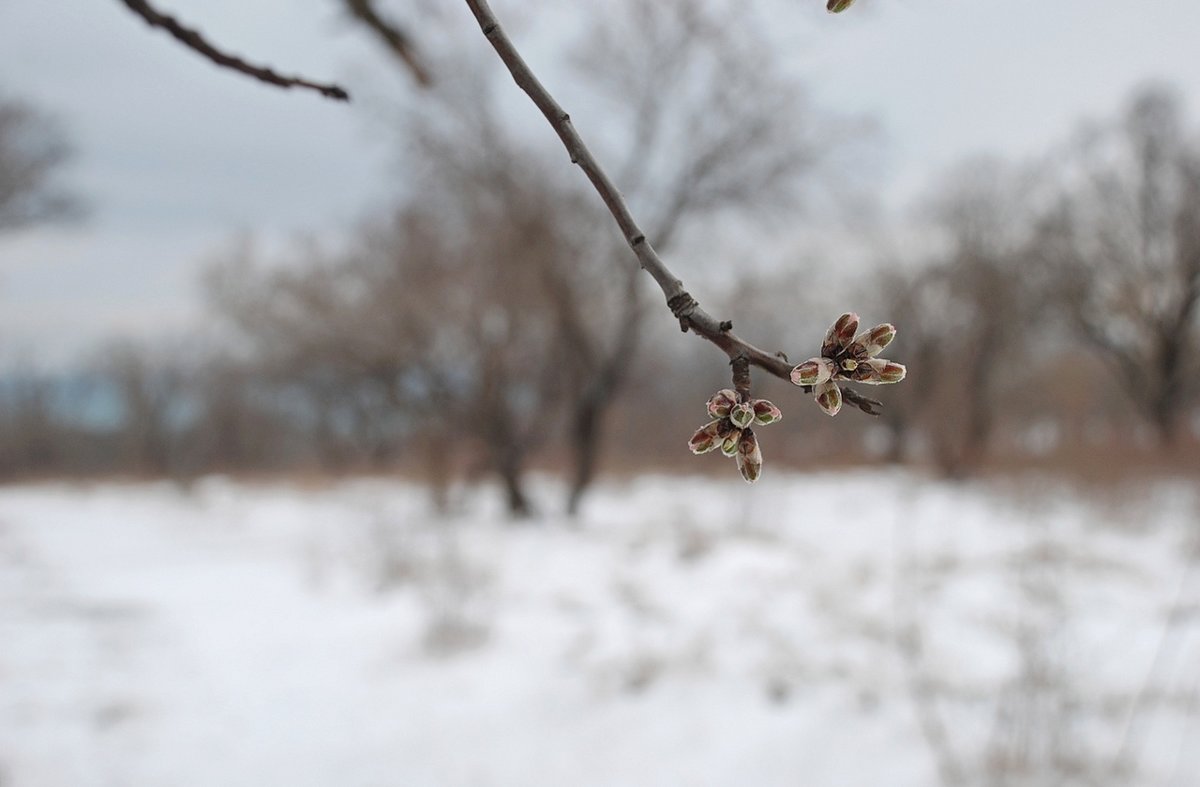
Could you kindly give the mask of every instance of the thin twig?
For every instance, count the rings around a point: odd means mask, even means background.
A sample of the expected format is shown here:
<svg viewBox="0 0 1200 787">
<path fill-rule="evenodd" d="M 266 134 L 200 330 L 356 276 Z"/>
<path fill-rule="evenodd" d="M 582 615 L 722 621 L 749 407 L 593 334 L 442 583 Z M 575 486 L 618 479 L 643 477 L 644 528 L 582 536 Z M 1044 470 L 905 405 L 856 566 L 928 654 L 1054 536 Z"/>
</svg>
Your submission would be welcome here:
<svg viewBox="0 0 1200 787">
<path fill-rule="evenodd" d="M 732 381 L 740 402 L 751 402 L 751 380 L 749 359 L 744 355 L 739 355 L 731 360 L 732 374 Z"/>
<path fill-rule="evenodd" d="M 433 83 L 432 76 L 418 54 L 410 34 L 397 24 L 381 16 L 376 10 L 374 0 L 344 0 L 344 4 L 348 12 L 361 23 L 374 32 L 385 45 L 407 68 L 421 87 L 429 87 Z"/>
<path fill-rule="evenodd" d="M 841 388 L 845 402 L 854 406 L 868 415 L 877 416 L 881 414 L 883 405 L 880 401 L 865 396 L 848 386 L 842 385 Z M 806 385 L 805 389 L 807 392 L 808 388 Z"/>
<path fill-rule="evenodd" d="M 296 87 L 314 90 L 329 98 L 342 101 L 350 100 L 347 91 L 337 85 L 317 83 L 300 77 L 283 76 L 268 67 L 253 65 L 236 56 L 223 52 L 210 43 L 197 31 L 186 26 L 170 15 L 162 13 L 143 0 L 121 0 L 129 9 L 140 17 L 149 25 L 166 31 L 182 44 L 207 58 L 215 64 L 285 89 Z"/>
<path fill-rule="evenodd" d="M 536 77 L 506 34 L 486 0 L 466 0 L 481 29 L 521 89 L 526 92 L 556 132 L 574 163 L 582 169 L 605 204 L 643 268 L 658 284 L 672 312 L 685 332 L 689 330 L 716 345 L 732 360 L 744 356 L 752 364 L 781 379 L 789 380 L 793 365 L 781 356 L 764 351 L 744 341 L 730 331 L 727 325 L 708 314 L 685 289 L 682 282 L 665 265 L 630 212 L 621 194 L 593 156 L 572 124 L 569 116 Z M 846 397 L 865 411 L 874 414 L 872 405 L 879 404 L 855 394 Z"/>
</svg>

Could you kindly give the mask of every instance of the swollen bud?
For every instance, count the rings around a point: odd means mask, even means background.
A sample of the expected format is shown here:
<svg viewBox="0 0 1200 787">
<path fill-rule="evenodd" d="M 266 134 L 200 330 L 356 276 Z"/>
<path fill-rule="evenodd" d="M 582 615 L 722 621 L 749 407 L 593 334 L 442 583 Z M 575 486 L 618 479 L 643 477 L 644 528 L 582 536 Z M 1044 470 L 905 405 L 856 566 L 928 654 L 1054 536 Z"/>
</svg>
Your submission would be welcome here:
<svg viewBox="0 0 1200 787">
<path fill-rule="evenodd" d="M 832 377 L 834 369 L 832 362 L 824 358 L 812 358 L 797 366 L 791 371 L 790 378 L 793 384 L 800 386 L 813 386 L 823 383 Z"/>
<path fill-rule="evenodd" d="M 853 341 L 858 328 L 859 318 L 856 313 L 845 313 L 838 318 L 828 332 L 822 346 L 821 355 L 825 357 L 832 357 L 839 351 L 846 349 Z"/>
<path fill-rule="evenodd" d="M 854 0 L 828 0 L 827 9 L 830 13 L 840 13 L 848 8 L 853 4 Z"/>
<path fill-rule="evenodd" d="M 754 424 L 761 426 L 772 424 L 782 419 L 782 413 L 780 409 L 768 400 L 755 400 L 751 403 L 754 413 Z"/>
<path fill-rule="evenodd" d="M 839 387 L 835 381 L 828 381 L 817 387 L 815 391 L 817 404 L 830 416 L 834 416 L 840 411 L 842 404 L 842 395 Z"/>
<path fill-rule="evenodd" d="M 721 442 L 720 429 L 722 421 L 716 420 L 707 424 L 696 432 L 689 441 L 689 448 L 693 454 L 705 454 L 717 448 Z"/>
<path fill-rule="evenodd" d="M 860 364 L 853 378 L 856 382 L 878 385 L 895 383 L 904 379 L 906 375 L 906 368 L 902 365 L 885 359 L 871 358 Z"/>
<path fill-rule="evenodd" d="M 906 377 L 906 367 L 901 364 L 880 359 L 872 359 L 877 363 L 882 362 L 882 368 L 879 368 L 880 382 L 885 384 L 898 383 Z"/>
<path fill-rule="evenodd" d="M 877 326 L 857 338 L 851 348 L 852 353 L 859 358 L 875 357 L 880 352 L 889 345 L 896 335 L 896 330 L 893 325 L 885 323 Z"/>
<path fill-rule="evenodd" d="M 752 431 L 748 430 L 743 433 L 737 448 L 736 462 L 743 477 L 748 483 L 754 483 L 761 475 L 763 459 L 756 437 Z"/>
<path fill-rule="evenodd" d="M 731 409 L 738 403 L 738 397 L 736 392 L 730 389 L 722 389 L 715 394 L 707 403 L 707 410 L 710 416 L 717 419 L 729 417 Z"/>
<path fill-rule="evenodd" d="M 724 455 L 728 457 L 734 457 L 738 452 L 738 446 L 743 434 L 742 430 L 734 429 L 726 434 L 721 444 L 721 450 Z"/>
<path fill-rule="evenodd" d="M 744 429 L 750 426 L 755 419 L 755 412 L 750 403 L 743 403 L 734 406 L 730 412 L 729 417 L 734 426 L 740 429 Z"/>
</svg>

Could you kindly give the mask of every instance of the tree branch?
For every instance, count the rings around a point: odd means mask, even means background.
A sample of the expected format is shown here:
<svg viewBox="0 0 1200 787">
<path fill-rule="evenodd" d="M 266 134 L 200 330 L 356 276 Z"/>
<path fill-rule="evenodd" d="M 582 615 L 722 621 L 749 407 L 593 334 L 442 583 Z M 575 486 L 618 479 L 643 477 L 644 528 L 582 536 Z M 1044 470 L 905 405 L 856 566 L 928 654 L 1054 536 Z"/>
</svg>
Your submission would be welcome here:
<svg viewBox="0 0 1200 787">
<path fill-rule="evenodd" d="M 160 12 L 143 0 L 121 0 L 131 11 L 140 17 L 150 26 L 164 30 L 185 46 L 202 55 L 217 65 L 243 74 L 284 89 L 296 87 L 314 90 L 331 99 L 343 101 L 349 100 L 349 94 L 341 86 L 313 82 L 303 78 L 283 76 L 268 67 L 253 65 L 236 56 L 223 52 L 210 43 L 197 31 L 187 27 L 172 16 Z"/>
<path fill-rule="evenodd" d="M 466 0 L 481 29 L 521 89 L 526 92 L 558 135 L 573 162 L 583 170 L 618 225 L 626 241 L 637 257 L 641 266 L 658 284 L 672 312 L 685 332 L 690 331 L 718 346 L 731 360 L 744 357 L 752 364 L 781 379 L 790 380 L 792 365 L 782 355 L 768 353 L 733 335 L 729 321 L 719 321 L 706 312 L 685 289 L 682 282 L 665 265 L 630 212 L 622 196 L 585 144 L 571 122 L 570 117 L 535 76 L 501 26 L 486 0 Z M 854 394 L 856 404 L 863 399 Z"/>
<path fill-rule="evenodd" d="M 422 87 L 429 87 L 433 81 L 430 73 L 422 61 L 408 32 L 393 22 L 380 16 L 375 7 L 374 0 L 344 0 L 345 7 L 352 16 L 372 31 L 411 73 L 418 84 Z"/>
<path fill-rule="evenodd" d="M 841 387 L 843 398 L 846 403 L 851 404 L 866 414 L 874 416 L 879 416 L 882 412 L 883 403 L 879 401 L 865 396 L 853 389 L 843 384 Z M 806 385 L 805 389 L 807 392 L 808 388 Z"/>
</svg>

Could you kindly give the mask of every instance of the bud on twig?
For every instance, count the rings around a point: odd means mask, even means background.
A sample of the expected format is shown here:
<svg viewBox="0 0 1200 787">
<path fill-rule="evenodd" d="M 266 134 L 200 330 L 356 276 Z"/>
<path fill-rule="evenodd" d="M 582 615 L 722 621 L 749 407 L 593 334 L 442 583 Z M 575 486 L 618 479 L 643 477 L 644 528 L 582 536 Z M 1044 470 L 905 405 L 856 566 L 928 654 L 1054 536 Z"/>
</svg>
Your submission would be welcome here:
<svg viewBox="0 0 1200 787">
<path fill-rule="evenodd" d="M 821 355 L 801 363 L 791 371 L 791 380 L 795 385 L 812 387 L 818 405 L 829 415 L 835 415 L 841 410 L 843 395 L 838 383 L 844 381 L 876 385 L 896 383 L 904 379 L 907 371 L 903 365 L 875 356 L 890 344 L 896 335 L 896 327 L 887 323 L 881 324 L 855 337 L 859 322 L 857 314 L 847 313 L 840 316 L 828 332 L 822 344 Z M 868 413 L 873 411 L 862 406 L 864 400 L 848 388 L 852 400 Z"/>
<path fill-rule="evenodd" d="M 832 358 L 838 353 L 845 350 L 853 340 L 859 324 L 859 316 L 854 313 L 845 313 L 838 318 L 828 331 L 821 349 L 821 357 Z"/>
<path fill-rule="evenodd" d="M 841 391 L 836 382 L 830 380 L 817 387 L 815 393 L 817 403 L 825 413 L 831 416 L 837 415 L 841 408 L 842 404 L 842 396 Z"/>
<path fill-rule="evenodd" d="M 738 403 L 738 396 L 736 392 L 731 389 L 722 389 L 715 394 L 707 403 L 707 412 L 714 418 L 720 419 L 729 417 L 731 409 Z"/>
<path fill-rule="evenodd" d="M 698 455 L 710 452 L 718 447 L 721 441 L 721 420 L 716 420 L 707 424 L 696 432 L 689 441 L 689 448 L 691 452 Z"/>
<path fill-rule="evenodd" d="M 734 426 L 740 429 L 744 429 L 750 426 L 753 422 L 755 418 L 755 411 L 750 403 L 743 403 L 735 406 L 731 411 L 729 417 Z"/>
<path fill-rule="evenodd" d="M 824 383 L 832 377 L 835 370 L 832 362 L 825 358 L 812 358 L 792 369 L 791 376 L 792 384 L 804 386 L 814 386 Z"/>
<path fill-rule="evenodd" d="M 828 0 L 827 9 L 830 13 L 840 13 L 848 8 L 853 4 L 854 0 Z"/>
<path fill-rule="evenodd" d="M 721 451 L 727 457 L 732 457 L 736 455 L 738 450 L 738 446 L 742 436 L 742 430 L 734 429 L 726 434 L 721 445 Z"/>
<path fill-rule="evenodd" d="M 888 323 L 884 323 L 863 334 L 852 343 L 850 349 L 851 354 L 856 357 L 874 357 L 891 343 L 897 334 L 894 326 Z"/>
<path fill-rule="evenodd" d="M 858 370 L 862 377 L 856 377 L 855 381 L 871 384 L 889 384 L 898 382 L 904 379 L 906 375 L 906 369 L 903 365 L 883 359 L 871 358 L 862 363 Z"/>
<path fill-rule="evenodd" d="M 763 426 L 772 424 L 782 419 L 782 414 L 781 410 L 769 401 L 761 400 L 755 400 L 751 403 L 754 413 L 754 421 L 755 425 Z"/>
<path fill-rule="evenodd" d="M 719 448 L 725 456 L 734 458 L 743 477 L 749 482 L 757 481 L 762 472 L 762 457 L 757 438 L 750 426 L 767 426 L 782 419 L 782 411 L 770 401 L 762 399 L 749 399 L 742 402 L 738 393 L 731 389 L 721 389 L 707 403 L 707 412 L 716 418 L 696 431 L 689 441 L 689 449 L 695 454 L 704 454 Z"/>
<path fill-rule="evenodd" d="M 743 434 L 738 446 L 736 459 L 739 470 L 745 480 L 749 483 L 754 483 L 761 475 L 763 460 L 761 451 L 756 437 L 752 430 L 746 430 Z"/>
</svg>

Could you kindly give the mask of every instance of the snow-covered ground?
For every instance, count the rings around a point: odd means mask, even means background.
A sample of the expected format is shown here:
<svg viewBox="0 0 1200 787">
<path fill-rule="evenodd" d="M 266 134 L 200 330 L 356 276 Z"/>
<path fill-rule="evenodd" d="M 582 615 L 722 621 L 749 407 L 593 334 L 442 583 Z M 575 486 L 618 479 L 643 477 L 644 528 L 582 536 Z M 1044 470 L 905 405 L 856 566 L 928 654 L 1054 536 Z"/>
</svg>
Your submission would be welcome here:
<svg viewBox="0 0 1200 787">
<path fill-rule="evenodd" d="M 1200 492 L 1180 483 L 1076 493 L 1049 484 L 941 485 L 903 474 L 768 477 L 759 485 L 655 477 L 599 488 L 581 522 L 507 523 L 489 492 L 464 493 L 448 518 L 432 516 L 418 487 L 359 480 L 320 489 L 207 480 L 185 492 L 168 485 L 36 485 L 0 489 L 0 783 L 3 787 L 359 785 L 771 785 L 1092 784 L 1197 785 L 1200 779 L 1200 569 L 1196 569 Z M 548 481 L 538 489 L 547 502 L 559 491 Z"/>
</svg>

